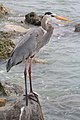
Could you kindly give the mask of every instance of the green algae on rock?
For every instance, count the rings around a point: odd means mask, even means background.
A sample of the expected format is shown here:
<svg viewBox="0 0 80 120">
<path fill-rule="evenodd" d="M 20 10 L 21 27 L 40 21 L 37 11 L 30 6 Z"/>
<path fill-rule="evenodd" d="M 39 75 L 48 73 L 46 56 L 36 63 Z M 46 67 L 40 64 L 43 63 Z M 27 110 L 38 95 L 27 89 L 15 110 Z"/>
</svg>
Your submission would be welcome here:
<svg viewBox="0 0 80 120">
<path fill-rule="evenodd" d="M 7 9 L 7 8 L 2 5 L 4 4 L 0 4 L 0 18 L 1 18 L 8 14 L 9 13 L 9 9 Z"/>
<path fill-rule="evenodd" d="M 0 34 L 0 59 L 4 59 L 9 57 L 11 52 L 15 45 L 14 44 L 11 40 L 10 37 L 11 37 L 11 33 L 9 33 L 1 31 Z"/>
<path fill-rule="evenodd" d="M 14 46 L 13 42 L 9 39 L 6 39 L 2 38 L 4 39 L 0 39 L 0 59 L 8 58 L 10 55 L 11 51 Z"/>
</svg>

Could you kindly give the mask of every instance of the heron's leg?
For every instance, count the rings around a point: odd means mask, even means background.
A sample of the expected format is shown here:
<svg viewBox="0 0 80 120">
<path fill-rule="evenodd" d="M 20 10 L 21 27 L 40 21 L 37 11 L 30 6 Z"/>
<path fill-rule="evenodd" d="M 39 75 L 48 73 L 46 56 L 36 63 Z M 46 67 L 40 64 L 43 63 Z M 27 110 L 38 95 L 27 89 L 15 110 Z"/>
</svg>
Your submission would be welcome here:
<svg viewBox="0 0 80 120">
<path fill-rule="evenodd" d="M 35 96 L 39 96 L 37 94 L 33 92 L 32 87 L 32 81 L 31 72 L 32 68 L 31 70 L 32 66 L 32 58 L 30 58 L 29 61 L 29 69 L 28 70 L 30 83 L 30 95 L 31 93 L 34 94 Z"/>
<path fill-rule="evenodd" d="M 29 59 L 29 69 L 28 70 L 30 83 L 30 89 L 29 98 L 39 103 L 38 96 L 37 94 L 33 92 L 32 87 L 32 80 L 31 73 L 32 63 L 32 59 Z M 34 99 L 35 96 L 36 99 Z"/>
<path fill-rule="evenodd" d="M 29 75 L 30 87 L 30 93 L 33 93 L 32 86 L 32 80 L 31 73 L 32 63 L 32 59 L 29 59 L 29 67 L 28 71 Z"/>
<path fill-rule="evenodd" d="M 31 75 L 32 65 L 32 58 L 30 58 L 29 61 L 29 69 L 28 70 L 30 83 L 30 93 L 34 93 L 32 94 L 39 96 L 37 94 L 33 92 L 32 87 L 32 79 Z"/>
<path fill-rule="evenodd" d="M 26 106 L 28 106 L 28 99 L 27 86 L 27 64 L 25 64 L 24 74 L 25 82 L 25 92 L 26 102 Z"/>
</svg>

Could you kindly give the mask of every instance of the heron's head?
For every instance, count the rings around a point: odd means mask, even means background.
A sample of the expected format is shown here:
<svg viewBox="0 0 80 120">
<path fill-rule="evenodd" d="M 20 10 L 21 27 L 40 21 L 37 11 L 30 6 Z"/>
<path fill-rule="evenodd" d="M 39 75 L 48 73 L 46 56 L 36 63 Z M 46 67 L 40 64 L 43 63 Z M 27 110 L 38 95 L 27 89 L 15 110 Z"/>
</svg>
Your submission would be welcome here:
<svg viewBox="0 0 80 120">
<path fill-rule="evenodd" d="M 59 20 L 67 21 L 71 21 L 69 20 L 68 19 L 55 14 L 54 14 L 50 12 L 47 12 L 43 15 L 50 15 L 48 16 L 53 17 Z"/>
<path fill-rule="evenodd" d="M 51 25 L 51 18 L 55 18 L 53 20 L 55 24 L 57 18 L 59 20 L 70 21 L 66 18 L 62 17 L 55 14 L 53 14 L 50 12 L 46 12 L 44 15 L 44 16 L 41 22 L 41 25 L 43 29 L 47 30 L 49 26 L 50 23 Z"/>
</svg>

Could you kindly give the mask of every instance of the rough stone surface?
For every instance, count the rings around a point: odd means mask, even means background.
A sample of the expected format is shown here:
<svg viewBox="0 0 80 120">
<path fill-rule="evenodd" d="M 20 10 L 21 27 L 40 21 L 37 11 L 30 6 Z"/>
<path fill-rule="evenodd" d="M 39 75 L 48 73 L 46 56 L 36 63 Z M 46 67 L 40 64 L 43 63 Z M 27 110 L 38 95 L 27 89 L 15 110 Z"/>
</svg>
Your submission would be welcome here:
<svg viewBox="0 0 80 120">
<path fill-rule="evenodd" d="M 11 38 L 15 36 L 16 36 L 17 33 L 15 32 L 8 32 L 0 31 L 0 59 L 8 58 L 9 57 L 12 50 L 15 46 L 16 45 L 12 42 Z"/>
<path fill-rule="evenodd" d="M 80 32 L 80 24 L 76 24 L 78 25 L 75 25 L 75 32 Z"/>
<path fill-rule="evenodd" d="M 2 5 L 4 4 L 0 4 L 0 19 L 2 16 L 3 18 L 5 14 L 6 16 L 9 12 L 9 8 L 8 10 L 7 8 Z"/>
<path fill-rule="evenodd" d="M 4 88 L 2 89 L 0 89 L 0 91 L 1 93 L 0 96 L 6 96 L 4 95 L 8 96 L 13 97 L 18 97 L 22 95 L 23 94 L 23 90 L 21 86 L 8 82 L 4 82 L 0 85 L 3 87 L 0 87 L 0 88 Z M 1 92 L 3 90 L 5 91 Z M 5 93 L 6 94 L 4 94 L 4 93 Z"/>
<path fill-rule="evenodd" d="M 25 96 L 24 98 L 23 93 L 23 91 L 21 87 L 15 84 L 12 84 L 7 82 L 7 83 L 4 84 L 3 82 L 4 88 L 6 93 L 6 89 L 7 90 L 9 94 L 6 95 L 8 96 L 3 96 L 3 99 L 2 96 L 0 98 L 3 104 L 1 108 L 0 106 L 0 120 L 44 120 L 42 111 L 41 107 L 40 102 L 38 103 L 35 101 L 33 100 L 36 100 L 36 97 L 34 96 L 33 95 L 31 100 L 29 96 L 28 99 L 28 106 L 26 106 Z"/>
<path fill-rule="evenodd" d="M 4 98 L 0 98 L 0 107 L 5 106 L 6 102 L 6 99 Z"/>
<path fill-rule="evenodd" d="M 28 99 L 29 103 L 27 107 L 25 104 L 25 101 L 23 97 L 23 96 L 19 98 L 15 101 L 16 102 L 9 104 L 11 103 L 6 103 L 6 106 L 4 107 L 0 107 L 0 120 L 44 120 L 41 107 L 38 103 L 34 101 L 29 99 L 29 101 Z M 22 107 L 23 111 L 21 110 Z M 22 113 L 20 112 L 22 111 Z"/>
<path fill-rule="evenodd" d="M 9 39 L 10 40 L 6 39 L 7 40 L 4 39 L 2 40 L 0 40 L 0 59 L 8 58 L 9 57 L 12 50 L 12 46 L 13 44 L 11 40 Z"/>
<path fill-rule="evenodd" d="M 42 15 L 40 16 L 39 16 L 34 12 L 32 12 L 25 15 L 25 22 L 27 22 L 27 23 L 39 26 L 41 25 L 41 21 L 43 17 Z"/>
<path fill-rule="evenodd" d="M 0 59 L 4 59 L 10 57 L 11 52 L 14 47 L 15 47 L 16 41 L 19 41 L 18 38 L 19 37 L 23 36 L 27 31 L 29 29 L 25 29 L 25 28 L 18 25 L 8 25 L 4 26 L 4 29 L 8 29 L 5 31 L 0 31 Z"/>
<path fill-rule="evenodd" d="M 3 27 L 9 29 L 7 30 L 18 32 L 23 33 L 28 32 L 26 31 L 30 28 L 27 29 L 19 25 L 12 24 L 8 24 Z"/>
<path fill-rule="evenodd" d="M 0 81 L 0 96 L 6 95 L 5 89 L 4 88 L 2 84 L 1 83 Z"/>
</svg>

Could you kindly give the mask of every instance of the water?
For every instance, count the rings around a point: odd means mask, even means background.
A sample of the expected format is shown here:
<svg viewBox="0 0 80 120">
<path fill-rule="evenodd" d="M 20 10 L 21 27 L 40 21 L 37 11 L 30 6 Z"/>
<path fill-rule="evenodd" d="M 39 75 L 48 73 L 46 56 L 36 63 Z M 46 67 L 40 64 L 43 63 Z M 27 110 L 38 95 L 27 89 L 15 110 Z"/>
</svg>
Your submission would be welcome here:
<svg viewBox="0 0 80 120">
<path fill-rule="evenodd" d="M 54 34 L 53 34 L 49 43 L 38 53 L 36 57 L 44 60 L 45 62 L 47 59 L 48 64 L 33 64 L 32 76 L 33 82 L 34 91 L 38 92 L 43 109 L 45 120 L 80 120 L 80 33 L 75 33 L 74 30 L 74 24 L 66 24 L 68 25 L 55 26 Z M 25 0 L 21 1 L 17 0 L 18 1 L 12 0 L 0 0 L 0 2 L 12 10 L 19 16 L 23 16 L 27 13 L 33 11 L 34 11 L 39 14 L 42 14 L 47 11 L 50 11 L 63 16 L 66 17 L 74 22 L 79 23 L 80 23 L 80 1 L 78 0 L 37 0 L 31 0 L 27 1 Z M 15 67 L 14 66 L 8 74 L 5 69 L 6 61 L 1 61 L 0 64 L 0 80 L 4 81 L 5 80 L 12 80 L 13 83 L 19 84 L 24 87 L 24 78 L 23 74 L 24 64 L 21 64 Z"/>
</svg>

